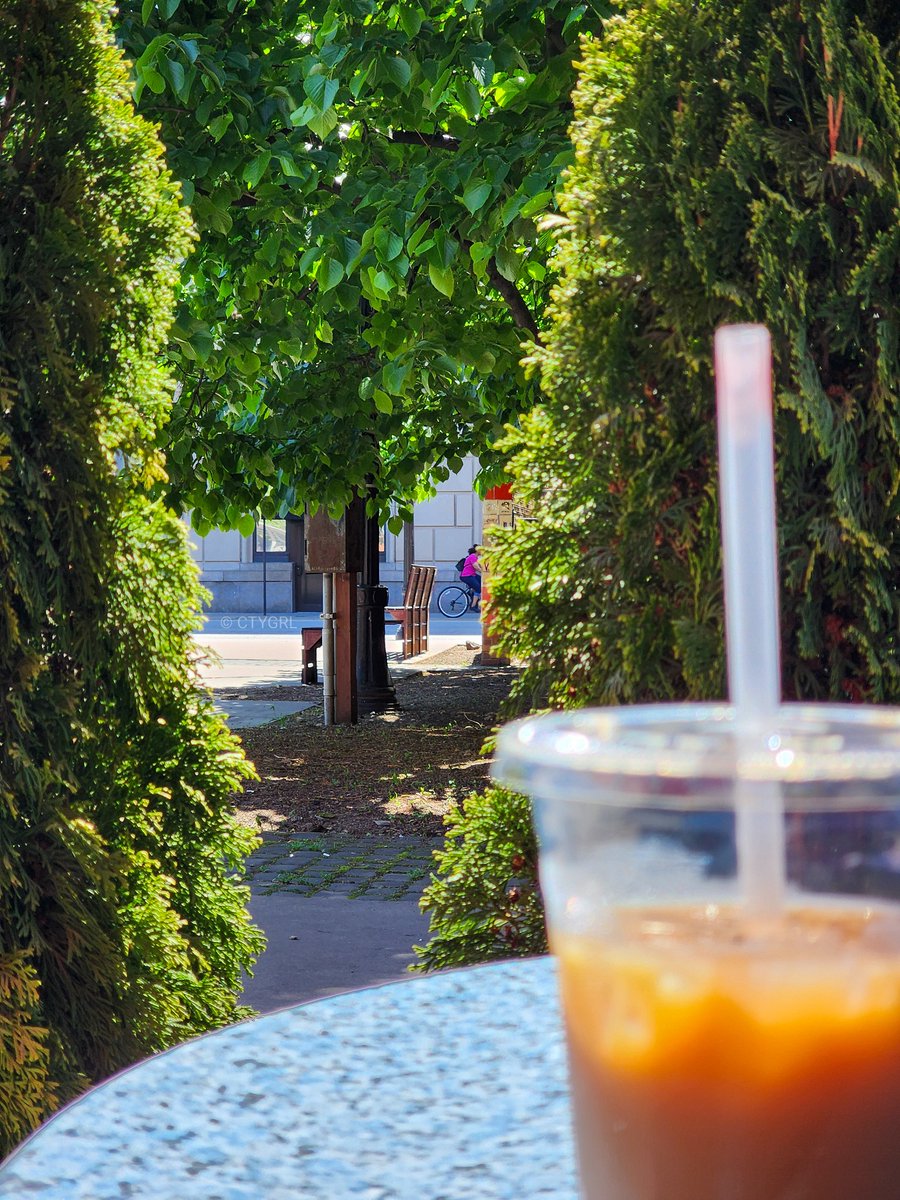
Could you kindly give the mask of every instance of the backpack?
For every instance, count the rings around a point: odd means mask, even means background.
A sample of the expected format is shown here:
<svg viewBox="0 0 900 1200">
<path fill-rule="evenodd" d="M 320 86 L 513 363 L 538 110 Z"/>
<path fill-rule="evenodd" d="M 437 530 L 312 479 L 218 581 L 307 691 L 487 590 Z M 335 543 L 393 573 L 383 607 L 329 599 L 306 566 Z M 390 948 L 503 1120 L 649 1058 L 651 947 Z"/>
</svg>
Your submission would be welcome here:
<svg viewBox="0 0 900 1200">
<path fill-rule="evenodd" d="M 455 565 L 455 569 L 457 573 L 461 572 L 464 566 L 466 561 L 466 557 L 464 555 Z"/>
</svg>

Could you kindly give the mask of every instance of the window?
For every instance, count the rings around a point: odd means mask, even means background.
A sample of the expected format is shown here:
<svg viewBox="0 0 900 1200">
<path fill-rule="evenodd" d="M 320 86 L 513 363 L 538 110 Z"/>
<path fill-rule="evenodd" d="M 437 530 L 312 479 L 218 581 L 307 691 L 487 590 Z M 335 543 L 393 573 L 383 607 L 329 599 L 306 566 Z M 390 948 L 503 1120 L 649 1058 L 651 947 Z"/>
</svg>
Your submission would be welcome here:
<svg viewBox="0 0 900 1200">
<path fill-rule="evenodd" d="M 253 560 L 268 559 L 287 559 L 286 522 L 283 518 L 258 522 L 255 528 L 253 544 Z"/>
</svg>

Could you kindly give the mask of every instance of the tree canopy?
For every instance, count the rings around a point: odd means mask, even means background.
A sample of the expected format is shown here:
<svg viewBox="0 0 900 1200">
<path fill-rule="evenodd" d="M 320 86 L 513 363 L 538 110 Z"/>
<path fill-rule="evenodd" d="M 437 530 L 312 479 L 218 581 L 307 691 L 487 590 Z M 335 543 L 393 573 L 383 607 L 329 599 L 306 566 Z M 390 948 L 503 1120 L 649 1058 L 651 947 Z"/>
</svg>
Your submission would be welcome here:
<svg viewBox="0 0 900 1200">
<path fill-rule="evenodd" d="M 141 111 L 160 123 L 170 162 L 201 235 L 186 264 L 170 356 L 181 386 L 167 441 L 171 504 L 198 510 L 198 528 L 214 522 L 234 525 L 255 509 L 269 516 L 310 499 L 338 507 L 369 478 L 384 510 L 392 497 L 408 502 L 443 459 L 451 468 L 470 449 L 492 464 L 495 433 L 535 398 L 519 367 L 522 341 L 537 336 L 549 288 L 549 236 L 540 219 L 552 209 L 560 171 L 572 158 L 567 135 L 578 33 L 597 31 L 606 5 L 573 5 L 566 0 L 449 0 L 376 4 L 374 0 L 262 0 L 244 5 L 230 0 L 127 0 L 121 7 L 119 35 L 135 62 L 136 93 Z"/>
</svg>

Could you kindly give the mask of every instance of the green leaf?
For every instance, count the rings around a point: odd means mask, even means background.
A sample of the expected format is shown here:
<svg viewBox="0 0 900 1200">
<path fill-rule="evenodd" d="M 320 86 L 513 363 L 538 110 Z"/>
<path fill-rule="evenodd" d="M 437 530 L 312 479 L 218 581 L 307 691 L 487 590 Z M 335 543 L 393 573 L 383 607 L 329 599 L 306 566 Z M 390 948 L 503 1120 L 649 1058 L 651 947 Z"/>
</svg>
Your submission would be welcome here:
<svg viewBox="0 0 900 1200">
<path fill-rule="evenodd" d="M 349 46 L 329 44 L 321 47 L 319 53 L 319 59 L 330 71 L 341 62 L 342 62 L 349 52 Z"/>
<path fill-rule="evenodd" d="M 305 104 L 292 111 L 289 116 L 290 123 L 295 126 L 305 126 L 309 120 L 313 118 L 317 112 L 315 106 L 309 103 Z"/>
<path fill-rule="evenodd" d="M 213 335 L 208 331 L 201 330 L 192 334 L 190 341 L 196 357 L 197 361 L 202 364 L 206 362 L 213 350 L 215 345 Z"/>
<path fill-rule="evenodd" d="M 320 74 L 315 74 L 307 77 L 304 81 L 304 90 L 310 101 L 321 113 L 332 107 L 334 100 L 339 89 L 339 81 Z"/>
<path fill-rule="evenodd" d="M 408 37 L 415 38 L 419 32 L 424 21 L 425 15 L 422 9 L 417 6 L 409 5 L 401 5 L 399 13 L 399 18 L 401 26 Z"/>
<path fill-rule="evenodd" d="M 279 154 L 277 158 L 282 171 L 283 176 L 290 178 L 295 178 L 302 177 L 303 172 L 298 164 L 289 152 Z"/>
<path fill-rule="evenodd" d="M 253 534 L 256 524 L 256 520 L 252 514 L 245 514 L 238 518 L 237 523 L 237 528 L 242 536 L 247 537 Z"/>
<path fill-rule="evenodd" d="M 271 151 L 263 151 L 246 166 L 243 172 L 243 180 L 252 187 L 257 186 L 265 174 L 272 157 Z"/>
<path fill-rule="evenodd" d="M 319 265 L 316 277 L 320 288 L 324 293 L 339 285 L 344 276 L 344 270 L 341 264 L 329 255 Z"/>
<path fill-rule="evenodd" d="M 164 78 L 158 71 L 151 67 L 145 66 L 141 72 L 141 76 L 144 83 L 154 94 L 160 94 L 165 91 L 166 85 Z"/>
<path fill-rule="evenodd" d="M 348 274 L 352 272 L 358 264 L 363 254 L 362 246 L 360 242 L 349 236 L 345 236 L 341 240 L 343 252 L 341 256 L 341 260 L 345 267 Z"/>
<path fill-rule="evenodd" d="M 474 242 L 470 247 L 470 256 L 472 260 L 475 273 L 478 278 L 483 278 L 487 275 L 488 265 L 493 254 L 493 249 L 489 244 L 482 242 Z"/>
<path fill-rule="evenodd" d="M 338 123 L 338 118 L 334 108 L 329 108 L 328 110 L 320 114 L 314 116 L 306 122 L 307 127 L 309 128 L 323 140 L 335 129 Z"/>
<path fill-rule="evenodd" d="M 385 262 L 389 262 L 397 258 L 403 250 L 403 238 L 388 228 L 381 228 L 376 231 L 374 241 L 380 259 Z"/>
<path fill-rule="evenodd" d="M 427 221 L 420 224 L 410 237 L 407 244 L 407 250 L 410 255 L 415 255 L 420 245 L 430 232 L 432 227 Z"/>
<path fill-rule="evenodd" d="M 232 227 L 232 219 L 223 202 L 215 203 L 206 196 L 196 193 L 192 201 L 192 212 L 197 223 L 201 230 L 211 229 L 219 233 L 228 233 Z"/>
<path fill-rule="evenodd" d="M 411 76 L 411 69 L 409 63 L 401 56 L 383 58 L 384 68 L 388 76 L 400 89 L 405 91 L 409 84 Z"/>
<path fill-rule="evenodd" d="M 361 92 L 366 83 L 375 63 L 375 59 L 370 59 L 364 66 L 355 73 L 349 84 L 349 90 L 354 100 L 358 99 Z"/>
<path fill-rule="evenodd" d="M 260 371 L 261 365 L 261 361 L 257 354 L 250 351 L 245 351 L 238 354 L 234 355 L 234 363 L 242 373 L 249 375 L 254 376 Z"/>
<path fill-rule="evenodd" d="M 156 3 L 156 0 L 143 0 L 141 15 L 142 24 L 147 25 L 149 21 Z"/>
<path fill-rule="evenodd" d="M 390 415 L 393 411 L 393 402 L 390 396 L 386 392 L 381 389 L 375 388 L 373 396 L 374 402 L 377 410 L 386 415 Z"/>
<path fill-rule="evenodd" d="M 168 46 L 173 40 L 170 34 L 158 34 L 150 42 L 142 51 L 136 61 L 135 65 L 138 70 L 154 62 L 163 48 Z"/>
<path fill-rule="evenodd" d="M 340 27 L 339 16 L 333 4 L 326 11 L 316 30 L 315 44 L 320 47 L 327 44 L 334 39 Z"/>
<path fill-rule="evenodd" d="M 387 524 L 389 530 L 393 535 L 397 536 L 403 531 L 404 523 L 403 517 L 399 515 L 393 515 L 388 518 Z"/>
<path fill-rule="evenodd" d="M 386 390 L 393 395 L 401 395 L 404 390 L 405 382 L 409 372 L 409 364 L 403 365 L 396 362 L 388 362 L 382 369 L 382 381 Z"/>
<path fill-rule="evenodd" d="M 437 266 L 433 263 L 429 263 L 429 277 L 432 284 L 436 289 L 448 298 L 452 298 L 454 287 L 454 278 L 452 268 L 448 267 L 441 267 Z"/>
<path fill-rule="evenodd" d="M 514 251 L 505 246 L 499 246 L 495 253 L 495 259 L 499 273 L 510 282 L 516 282 L 521 269 L 521 259 Z"/>
<path fill-rule="evenodd" d="M 395 288 L 396 284 L 392 277 L 386 271 L 380 270 L 373 274 L 372 279 L 372 283 L 375 290 L 386 296 Z"/>
<path fill-rule="evenodd" d="M 306 353 L 306 346 L 302 339 L 298 338 L 291 338 L 293 339 L 281 340 L 277 343 L 279 351 L 295 362 L 301 361 L 304 357 Z"/>
<path fill-rule="evenodd" d="M 438 267 L 449 267 L 456 255 L 459 244 L 455 239 L 447 234 L 443 228 L 439 228 L 435 231 L 434 240 L 434 245 L 428 252 L 428 261 Z"/>
<path fill-rule="evenodd" d="M 192 527 L 200 537 L 205 537 L 210 531 L 212 527 L 210 521 L 203 516 L 197 508 L 191 512 L 191 523 Z"/>
<path fill-rule="evenodd" d="M 316 328 L 316 336 L 318 340 L 329 345 L 333 343 L 333 330 L 328 321 L 322 319 L 318 324 Z"/>
<path fill-rule="evenodd" d="M 508 226 L 519 214 L 523 206 L 527 202 L 527 197 L 520 192 L 516 192 L 503 204 L 501 211 L 501 220 L 504 226 Z"/>
<path fill-rule="evenodd" d="M 304 251 L 299 261 L 298 270 L 300 275 L 307 275 L 322 256 L 321 248 L 317 245 L 313 244 Z"/>
<path fill-rule="evenodd" d="M 170 59 L 164 59 L 159 64 L 162 71 L 167 76 L 172 87 L 178 97 L 183 99 L 185 95 L 185 85 L 186 81 L 184 67 L 180 62 Z"/>
<path fill-rule="evenodd" d="M 490 184 L 482 180 L 474 179 L 467 184 L 462 197 L 463 203 L 470 213 L 474 214 L 482 208 L 490 196 L 492 189 Z"/>
<path fill-rule="evenodd" d="M 232 112 L 225 112 L 213 119 L 208 126 L 208 131 L 213 140 L 218 143 L 232 123 L 234 118 Z"/>
<path fill-rule="evenodd" d="M 472 55 L 472 69 L 477 83 L 486 88 L 492 81 L 495 69 L 491 54 L 491 45 L 484 41 L 474 48 Z"/>
<path fill-rule="evenodd" d="M 564 37 L 568 34 L 572 26 L 578 23 L 587 10 L 587 5 L 576 5 L 569 12 L 564 23 L 562 32 Z"/>
<path fill-rule="evenodd" d="M 471 80 L 465 79 L 458 83 L 457 92 L 459 99 L 469 119 L 474 120 L 480 115 L 482 104 L 482 94 Z"/>
<path fill-rule="evenodd" d="M 521 206 L 519 215 L 525 218 L 529 218 L 546 208 L 549 204 L 553 197 L 553 191 L 543 191 L 538 193 Z"/>
</svg>

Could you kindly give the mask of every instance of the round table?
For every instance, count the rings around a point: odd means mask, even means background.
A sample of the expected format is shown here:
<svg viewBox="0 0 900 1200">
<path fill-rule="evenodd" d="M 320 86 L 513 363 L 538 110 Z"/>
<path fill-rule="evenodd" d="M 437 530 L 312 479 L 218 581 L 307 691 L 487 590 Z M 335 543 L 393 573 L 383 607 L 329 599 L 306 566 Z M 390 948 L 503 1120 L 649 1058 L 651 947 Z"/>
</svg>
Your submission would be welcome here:
<svg viewBox="0 0 900 1200">
<path fill-rule="evenodd" d="M 326 1200 L 518 1200 L 540 1196 L 571 1200 L 577 1197 L 563 1037 L 552 961 L 542 957 L 426 976 L 301 1005 L 199 1038 L 137 1065 L 85 1094 L 44 1125 L 0 1166 L 0 1196 L 20 1200 Z"/>
</svg>

